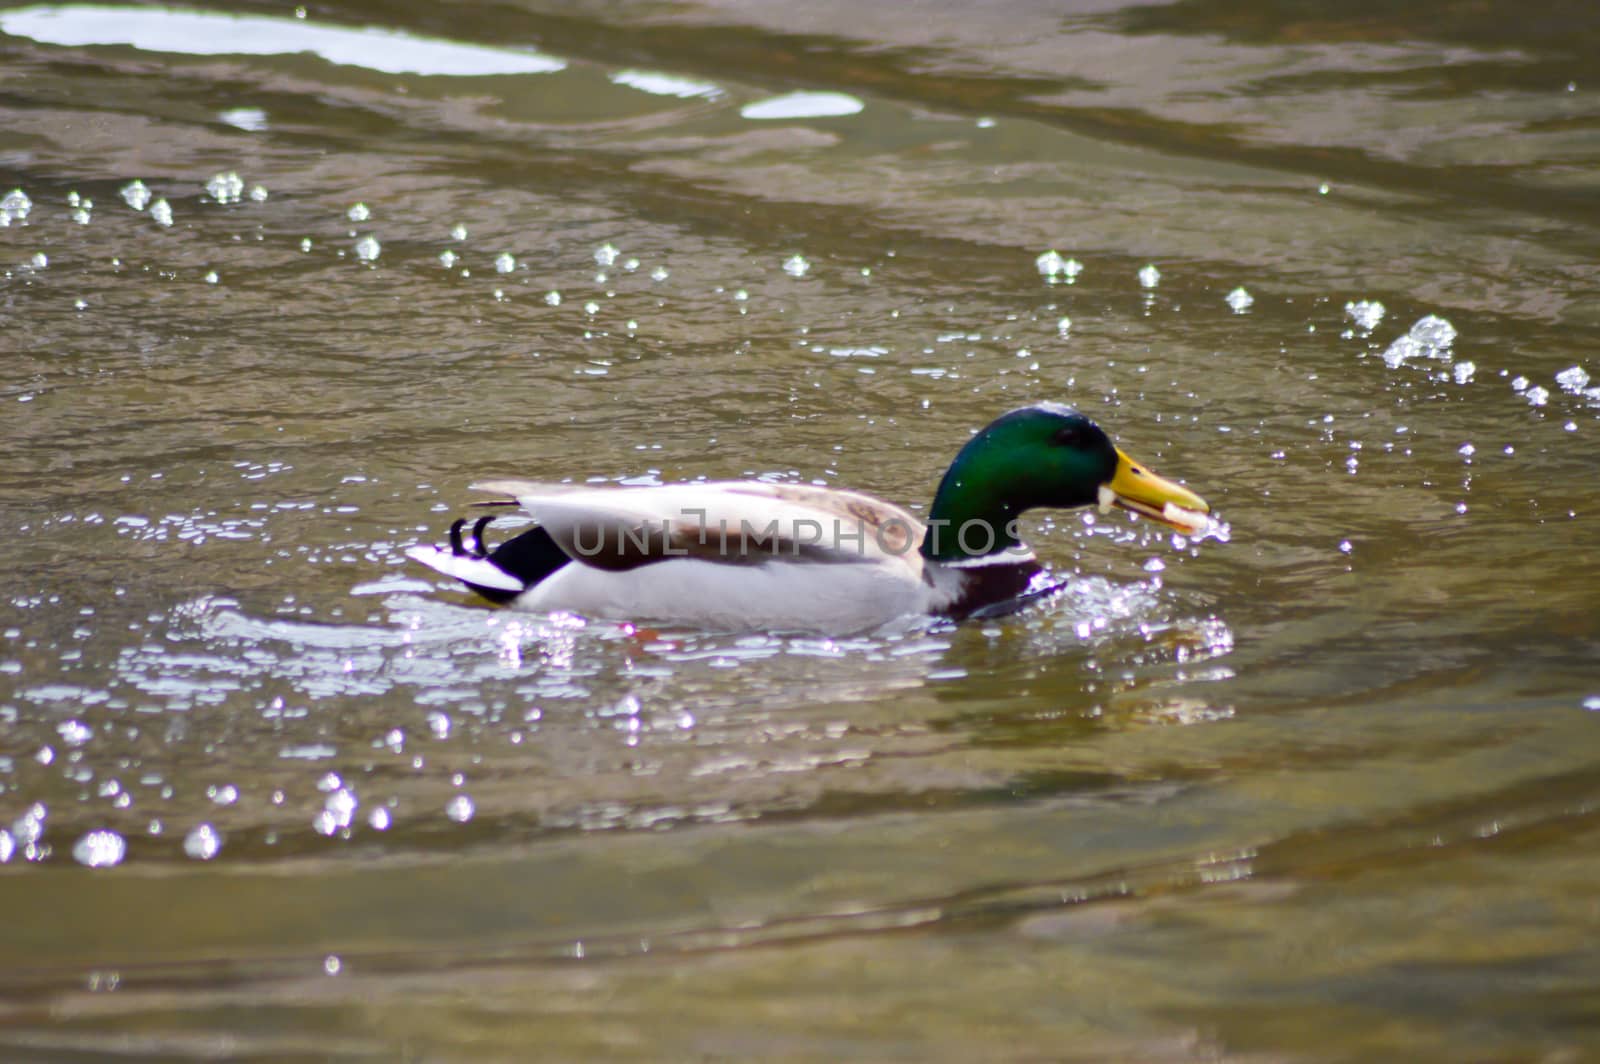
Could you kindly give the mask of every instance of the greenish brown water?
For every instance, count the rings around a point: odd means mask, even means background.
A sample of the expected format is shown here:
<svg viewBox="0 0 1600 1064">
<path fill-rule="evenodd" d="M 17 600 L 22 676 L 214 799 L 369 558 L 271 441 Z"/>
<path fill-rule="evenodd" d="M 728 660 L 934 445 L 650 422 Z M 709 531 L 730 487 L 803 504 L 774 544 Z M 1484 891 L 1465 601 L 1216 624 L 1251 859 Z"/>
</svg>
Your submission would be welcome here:
<svg viewBox="0 0 1600 1064">
<path fill-rule="evenodd" d="M 1600 731 L 1600 82 L 1600 17 L 1581 4 L 993 4 L 533 3 L 239 8 L 268 22 L 187 22 L 144 9 L 0 8 L 0 196 L 20 187 L 0 236 L 0 894 L 0 1057 L 7 1059 L 1584 1060 L 1600 1052 Z M 1004 408 L 1047 397 L 1082 406 L 1135 454 L 1199 490 L 1231 525 L 1231 539 L 1188 543 L 1121 516 L 1038 520 L 1031 540 L 1072 589 L 1017 618 L 844 640 L 622 629 L 484 609 L 402 558 L 407 545 L 438 541 L 482 474 L 614 479 L 760 476 L 847 485 L 920 506 L 965 435 Z M 135 178 L 171 207 L 170 228 L 123 201 Z M 1083 265 L 1071 284 L 1035 263 L 1049 249 Z M 339 36 L 376 25 L 406 37 Z"/>
</svg>

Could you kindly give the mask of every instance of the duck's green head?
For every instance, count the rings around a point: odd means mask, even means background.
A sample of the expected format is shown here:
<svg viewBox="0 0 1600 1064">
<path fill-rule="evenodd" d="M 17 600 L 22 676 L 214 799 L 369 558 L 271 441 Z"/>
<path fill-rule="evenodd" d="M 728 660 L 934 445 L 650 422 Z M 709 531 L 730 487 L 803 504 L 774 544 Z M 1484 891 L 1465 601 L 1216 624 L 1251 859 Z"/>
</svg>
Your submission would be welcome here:
<svg viewBox="0 0 1600 1064">
<path fill-rule="evenodd" d="M 1194 523 L 1177 520 L 1168 507 L 1205 514 L 1210 508 L 1197 494 L 1156 475 L 1116 447 L 1104 431 L 1084 414 L 1062 404 L 1045 402 L 1010 411 L 989 424 L 962 448 L 943 478 L 929 514 L 929 532 L 921 548 L 924 556 L 945 561 L 990 554 L 1020 546 L 1014 522 L 1018 515 L 1037 506 L 1067 509 L 1099 504 L 1120 506 L 1191 532 Z"/>
</svg>

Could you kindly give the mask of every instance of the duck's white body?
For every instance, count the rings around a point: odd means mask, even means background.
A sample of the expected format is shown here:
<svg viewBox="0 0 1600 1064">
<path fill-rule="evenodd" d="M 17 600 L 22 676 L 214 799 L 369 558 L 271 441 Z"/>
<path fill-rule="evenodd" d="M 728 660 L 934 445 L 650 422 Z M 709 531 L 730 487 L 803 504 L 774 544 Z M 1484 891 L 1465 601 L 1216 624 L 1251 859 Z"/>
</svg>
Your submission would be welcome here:
<svg viewBox="0 0 1600 1064">
<path fill-rule="evenodd" d="M 1043 570 L 1017 534 L 1016 517 L 1033 507 L 1119 506 L 1190 532 L 1205 522 L 1209 507 L 1199 496 L 1135 463 L 1092 421 L 1066 405 L 1044 402 L 1006 412 L 968 440 L 947 469 L 931 504 L 928 527 L 905 510 L 860 492 L 760 482 L 719 482 L 640 487 L 568 485 L 501 479 L 472 485 L 503 497 L 488 506 L 521 506 L 538 526 L 486 550 L 480 534 L 491 518 L 478 519 L 464 543 L 462 519 L 451 526 L 449 551 L 417 546 L 406 552 L 414 559 L 462 581 L 490 601 L 540 611 L 728 630 L 796 630 L 841 635 L 875 629 L 912 614 L 961 618 L 1009 612 L 1053 589 L 1034 583 Z"/>
<path fill-rule="evenodd" d="M 493 557 L 417 546 L 407 552 L 413 559 L 477 587 L 507 592 L 515 608 L 544 612 L 569 611 L 589 617 L 672 623 L 695 627 L 809 631 L 840 635 L 875 629 L 905 616 L 943 613 L 960 598 L 969 575 L 965 568 L 926 561 L 919 551 L 925 528 L 911 513 L 866 494 L 817 487 L 755 482 L 721 482 L 640 487 L 600 487 L 505 480 L 476 484 L 472 487 L 509 496 L 538 523 L 566 558 L 530 584 L 495 564 Z M 1009 554 L 996 561 L 1009 566 L 1034 565 L 1032 554 Z"/>
</svg>

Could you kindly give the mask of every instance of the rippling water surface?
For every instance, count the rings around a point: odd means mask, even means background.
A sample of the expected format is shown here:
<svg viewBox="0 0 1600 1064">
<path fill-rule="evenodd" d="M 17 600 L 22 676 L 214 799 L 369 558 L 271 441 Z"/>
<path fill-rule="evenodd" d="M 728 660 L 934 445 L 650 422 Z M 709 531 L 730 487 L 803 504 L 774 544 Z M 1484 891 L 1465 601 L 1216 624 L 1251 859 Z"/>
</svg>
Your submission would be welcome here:
<svg viewBox="0 0 1600 1064">
<path fill-rule="evenodd" d="M 1595 1052 L 1600 804 L 1600 265 L 1600 19 L 1579 4 L 1364 4 L 1312 14 L 1303 5 L 1195 0 L 1164 4 L 556 4 L 0 8 L 0 908 L 0 1046 L 8 1059 L 499 1059 L 1583 1059 Z M 920 507 L 967 434 L 1003 409 L 1040 398 L 1075 402 L 1140 457 L 1207 496 L 1232 534 L 1193 543 L 1124 516 L 1044 515 L 1031 539 L 1070 589 L 1018 617 L 841 639 L 644 629 L 487 609 L 404 560 L 405 547 L 439 541 L 483 474 L 641 482 L 737 477 L 847 485 Z"/>
</svg>

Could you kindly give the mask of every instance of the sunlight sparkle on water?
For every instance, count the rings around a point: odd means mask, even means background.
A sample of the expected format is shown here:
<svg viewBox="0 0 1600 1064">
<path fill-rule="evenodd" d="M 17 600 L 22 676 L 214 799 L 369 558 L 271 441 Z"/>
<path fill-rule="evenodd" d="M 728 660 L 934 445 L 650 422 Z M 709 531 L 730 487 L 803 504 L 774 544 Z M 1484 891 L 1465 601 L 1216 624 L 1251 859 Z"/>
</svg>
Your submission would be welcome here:
<svg viewBox="0 0 1600 1064">
<path fill-rule="evenodd" d="M 361 261 L 371 262 L 377 259 L 381 253 L 381 244 L 373 235 L 368 234 L 357 241 L 354 248 L 356 254 Z"/>
<path fill-rule="evenodd" d="M 1161 279 L 1161 272 L 1152 264 L 1147 264 L 1138 271 L 1138 279 L 1141 286 L 1148 289 L 1157 287 Z"/>
<path fill-rule="evenodd" d="M 458 256 L 452 251 L 448 249 L 440 253 L 439 260 L 442 266 L 446 269 L 452 269 L 458 260 Z"/>
<path fill-rule="evenodd" d="M 173 212 L 167 200 L 162 198 L 154 201 L 149 210 L 151 218 L 159 225 L 163 227 L 171 227 L 174 223 Z"/>
<path fill-rule="evenodd" d="M 268 130 L 268 118 L 266 112 L 260 108 L 245 107 L 225 110 L 218 114 L 218 119 L 224 123 L 247 132 L 262 132 Z"/>
<path fill-rule="evenodd" d="M 702 98 L 709 99 L 722 95 L 722 89 L 711 83 L 694 81 L 674 75 L 654 71 L 622 70 L 608 76 L 611 82 L 654 95 L 686 99 Z"/>
<path fill-rule="evenodd" d="M 517 268 L 517 261 L 511 253 L 507 252 L 502 252 L 494 261 L 495 268 L 498 273 L 504 274 L 512 272 Z"/>
<path fill-rule="evenodd" d="M 458 823 L 465 823 L 471 820 L 475 813 L 475 806 L 471 798 L 463 793 L 453 797 L 446 805 L 445 812 L 449 819 Z"/>
<path fill-rule="evenodd" d="M 620 253 L 618 249 L 610 243 L 606 243 L 595 250 L 593 257 L 597 265 L 603 268 L 611 267 L 616 261 Z"/>
<path fill-rule="evenodd" d="M 782 268 L 786 274 L 797 278 L 806 275 L 812 266 L 801 254 L 794 254 L 784 261 Z"/>
<path fill-rule="evenodd" d="M 1227 305 L 1236 313 L 1243 314 L 1254 304 L 1254 299 L 1244 287 L 1240 286 L 1230 291 L 1226 297 Z"/>
</svg>

